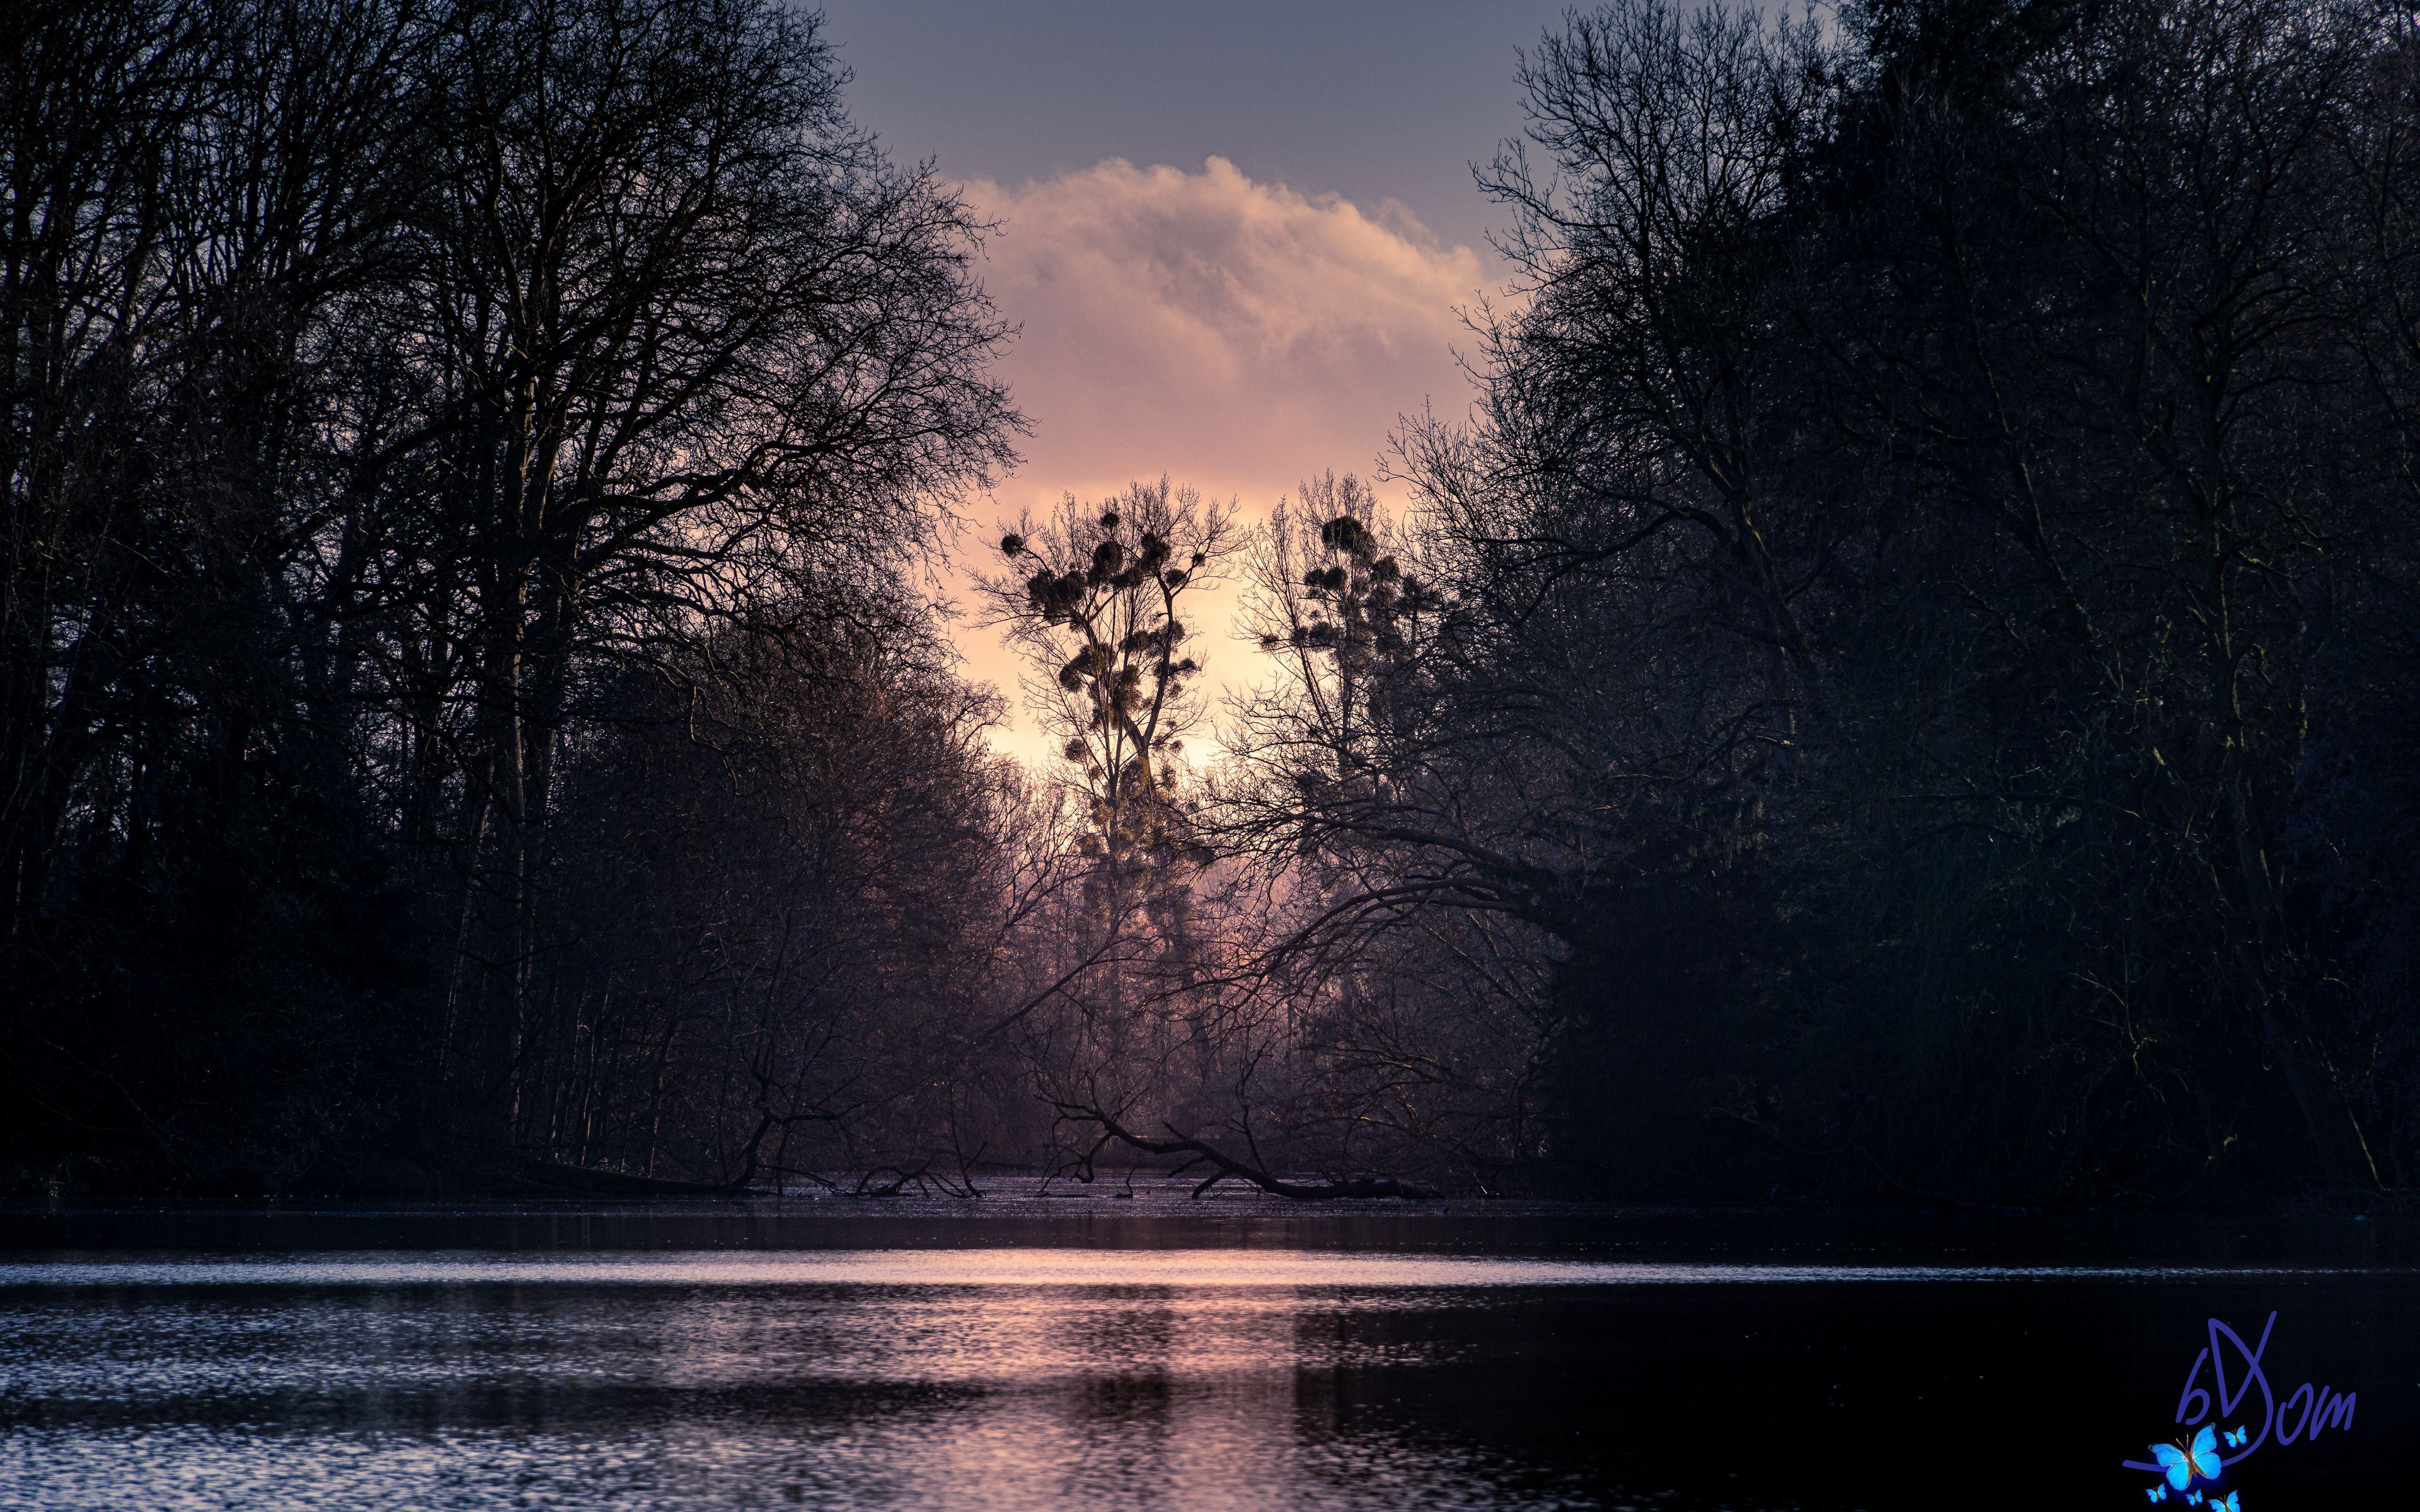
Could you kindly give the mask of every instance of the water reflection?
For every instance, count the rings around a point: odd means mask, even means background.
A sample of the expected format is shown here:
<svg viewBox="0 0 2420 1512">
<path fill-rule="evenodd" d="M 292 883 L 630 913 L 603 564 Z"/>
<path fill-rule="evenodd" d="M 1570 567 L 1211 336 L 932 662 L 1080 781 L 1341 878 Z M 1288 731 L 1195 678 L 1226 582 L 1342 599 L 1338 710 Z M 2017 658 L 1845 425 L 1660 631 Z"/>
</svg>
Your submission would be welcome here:
<svg viewBox="0 0 2420 1512">
<path fill-rule="evenodd" d="M 2405 1380 L 2416 1317 L 2405 1274 L 2350 1268 L 2277 1269 L 1689 1266 L 1530 1257 L 1269 1251 L 1008 1249 L 673 1255 L 61 1257 L 0 1269 L 0 1506 L 56 1508 L 889 1507 L 980 1508 L 1780 1507 L 1932 1505 L 2061 1505 L 2133 1494 L 2106 1464 L 2174 1372 L 2167 1348 L 2211 1307 L 2291 1306 L 2308 1337 L 2345 1340 L 2330 1368 L 2365 1383 L 2363 1432 L 2381 1449 L 2416 1426 Z M 2021 1423 L 2056 1425 L 1978 1477 L 1973 1445 Z M 2345 1461 L 2335 1489 L 2359 1489 L 2360 1462 Z"/>
<path fill-rule="evenodd" d="M 1371 1288 L 1714 1284 L 1725 1285 L 2069 1281 L 2190 1281 L 2197 1279 L 2407 1273 L 2395 1267 L 2327 1265 L 1895 1265 L 1663 1262 L 1220 1248 L 1147 1250 L 1006 1248 L 681 1255 L 550 1256 L 336 1254 L 307 1258 L 194 1256 L 144 1260 L 72 1259 L 0 1264 L 0 1287 L 395 1287 L 490 1285 L 1008 1287 L 1269 1287 Z"/>
</svg>

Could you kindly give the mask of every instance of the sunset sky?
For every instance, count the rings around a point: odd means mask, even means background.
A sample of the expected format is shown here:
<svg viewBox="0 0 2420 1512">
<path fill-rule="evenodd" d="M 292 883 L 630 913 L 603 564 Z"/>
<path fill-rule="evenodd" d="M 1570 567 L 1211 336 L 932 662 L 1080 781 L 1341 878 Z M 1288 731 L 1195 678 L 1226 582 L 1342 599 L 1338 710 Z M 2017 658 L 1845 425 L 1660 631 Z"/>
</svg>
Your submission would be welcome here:
<svg viewBox="0 0 2420 1512">
<path fill-rule="evenodd" d="M 1520 128 L 1514 56 L 1561 16 L 1559 4 L 1226 4 L 1197 7 L 828 0 L 826 31 L 853 72 L 852 112 L 900 160 L 929 158 L 1002 228 L 990 243 L 985 284 L 1021 334 L 1002 366 L 1034 428 L 1020 470 L 970 513 L 960 558 L 986 554 L 999 519 L 1073 492 L 1087 499 L 1161 473 L 1258 516 L 1314 471 L 1371 472 L 1397 415 L 1424 406 L 1459 412 L 1470 396 L 1452 352 L 1468 342 L 1457 311 L 1500 281 L 1502 268 L 1484 239 L 1496 213 L 1473 188 L 1469 165 Z M 992 633 L 968 625 L 960 636 L 970 672 L 1015 695 L 1018 668 Z M 1253 675 L 1254 652 L 1204 625 L 1212 685 L 1228 687 Z M 1047 743 L 1020 714 L 1001 743 L 1027 759 L 1041 759 Z"/>
</svg>

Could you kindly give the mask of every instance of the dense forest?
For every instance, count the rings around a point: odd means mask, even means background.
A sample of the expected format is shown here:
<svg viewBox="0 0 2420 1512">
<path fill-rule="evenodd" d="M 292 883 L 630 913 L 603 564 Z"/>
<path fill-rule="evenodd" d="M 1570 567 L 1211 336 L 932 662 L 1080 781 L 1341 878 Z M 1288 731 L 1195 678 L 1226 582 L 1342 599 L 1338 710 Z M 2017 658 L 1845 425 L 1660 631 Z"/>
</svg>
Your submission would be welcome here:
<svg viewBox="0 0 2420 1512">
<path fill-rule="evenodd" d="M 1016 461 L 1026 423 L 992 365 L 1012 332 L 983 292 L 984 223 L 929 166 L 898 163 L 851 120 L 818 19 L 767 0 L 28 0 L 1 13 L 6 528 L 0 610 L 0 1186 L 13 1193 L 427 1194 L 632 1182 L 978 1196 L 1003 1173 L 1156 1170 L 1299 1196 L 1557 1193 L 1644 1198 L 2211 1204 L 2420 1185 L 2420 24 L 2372 0 L 1874 0 L 1809 21 L 1638 0 L 1572 17 L 1520 62 L 1528 131 L 1480 168 L 1513 280 L 1469 313 L 1473 409 L 1405 418 L 1373 478 L 1310 473 L 1295 498 L 1223 504 L 1164 480 L 1002 525 L 972 604 L 937 603 L 926 568 Z M 994 753 L 1003 701 L 959 671 L 957 637 L 1010 635 L 1060 758 L 1032 772 Z M 1199 680 L 1216 589 L 1240 587 L 1252 691 L 1213 702 Z"/>
</svg>

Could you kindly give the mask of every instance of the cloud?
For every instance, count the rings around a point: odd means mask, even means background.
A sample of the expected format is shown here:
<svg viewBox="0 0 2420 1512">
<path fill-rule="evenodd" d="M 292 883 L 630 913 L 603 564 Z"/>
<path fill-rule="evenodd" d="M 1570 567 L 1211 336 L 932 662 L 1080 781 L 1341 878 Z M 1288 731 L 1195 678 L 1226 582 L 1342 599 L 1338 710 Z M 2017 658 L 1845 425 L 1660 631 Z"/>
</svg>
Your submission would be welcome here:
<svg viewBox="0 0 2420 1512">
<path fill-rule="evenodd" d="M 985 280 L 1003 316 L 1022 329 L 1001 369 L 1034 426 L 1023 467 L 997 491 L 1002 513 L 1046 506 L 1066 491 L 1086 499 L 1162 473 L 1259 516 L 1307 474 L 1328 470 L 1368 472 L 1400 414 L 1429 405 L 1458 413 L 1469 396 L 1452 349 L 1466 333 L 1457 312 L 1480 293 L 1485 268 L 1472 248 L 1440 245 L 1410 213 L 1392 201 L 1369 210 L 1341 197 L 1256 182 L 1216 156 L 1198 174 L 1115 160 L 1014 189 L 983 180 L 963 186 L 972 206 L 1001 227 L 989 242 Z M 964 636 L 970 672 L 1014 689 L 1015 665 L 979 630 Z M 1216 631 L 1207 637 L 1216 683 L 1239 679 L 1249 656 Z M 1020 728 L 1004 743 L 1025 755 L 1042 749 L 1036 733 Z M 992 531 L 976 530 L 964 548 L 978 554 Z"/>
<path fill-rule="evenodd" d="M 1004 314 L 1023 328 L 1004 369 L 1037 430 L 1009 497 L 1102 487 L 1165 471 L 1201 486 L 1282 487 L 1312 469 L 1367 469 L 1397 415 L 1432 398 L 1459 409 L 1466 390 L 1450 351 L 1462 330 L 1455 308 L 1471 301 L 1483 279 L 1480 257 L 1467 247 L 1440 247 L 1408 212 L 1390 203 L 1371 213 L 1346 200 L 1256 182 L 1215 156 L 1199 174 L 1114 161 L 1011 191 L 985 181 L 966 186 L 972 203 L 1005 224 L 992 241 L 986 281 Z"/>
</svg>

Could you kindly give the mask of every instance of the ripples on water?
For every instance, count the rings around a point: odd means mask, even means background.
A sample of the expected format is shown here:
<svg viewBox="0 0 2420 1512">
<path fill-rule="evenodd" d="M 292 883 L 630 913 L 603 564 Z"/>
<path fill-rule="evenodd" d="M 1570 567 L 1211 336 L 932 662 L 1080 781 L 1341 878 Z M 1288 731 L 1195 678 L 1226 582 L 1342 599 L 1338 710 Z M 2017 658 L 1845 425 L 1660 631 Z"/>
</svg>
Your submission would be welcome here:
<svg viewBox="0 0 2420 1512">
<path fill-rule="evenodd" d="M 2415 1427 L 2412 1273 L 2380 1267 L 1703 1264 L 1559 1257 L 1284 1249 L 992 1248 L 714 1253 L 20 1254 L 0 1272 L 0 1506 L 79 1509 L 857 1508 L 1233 1508 L 2115 1506 L 2142 1494 L 2112 1463 L 2165 1416 L 2207 1313 L 2281 1309 L 2279 1350 L 2325 1359 L 2363 1397 L 2357 1446 L 2381 1450 Z M 2355 1490 L 2364 1463 L 2349 1459 L 2313 1486 Z"/>
</svg>

